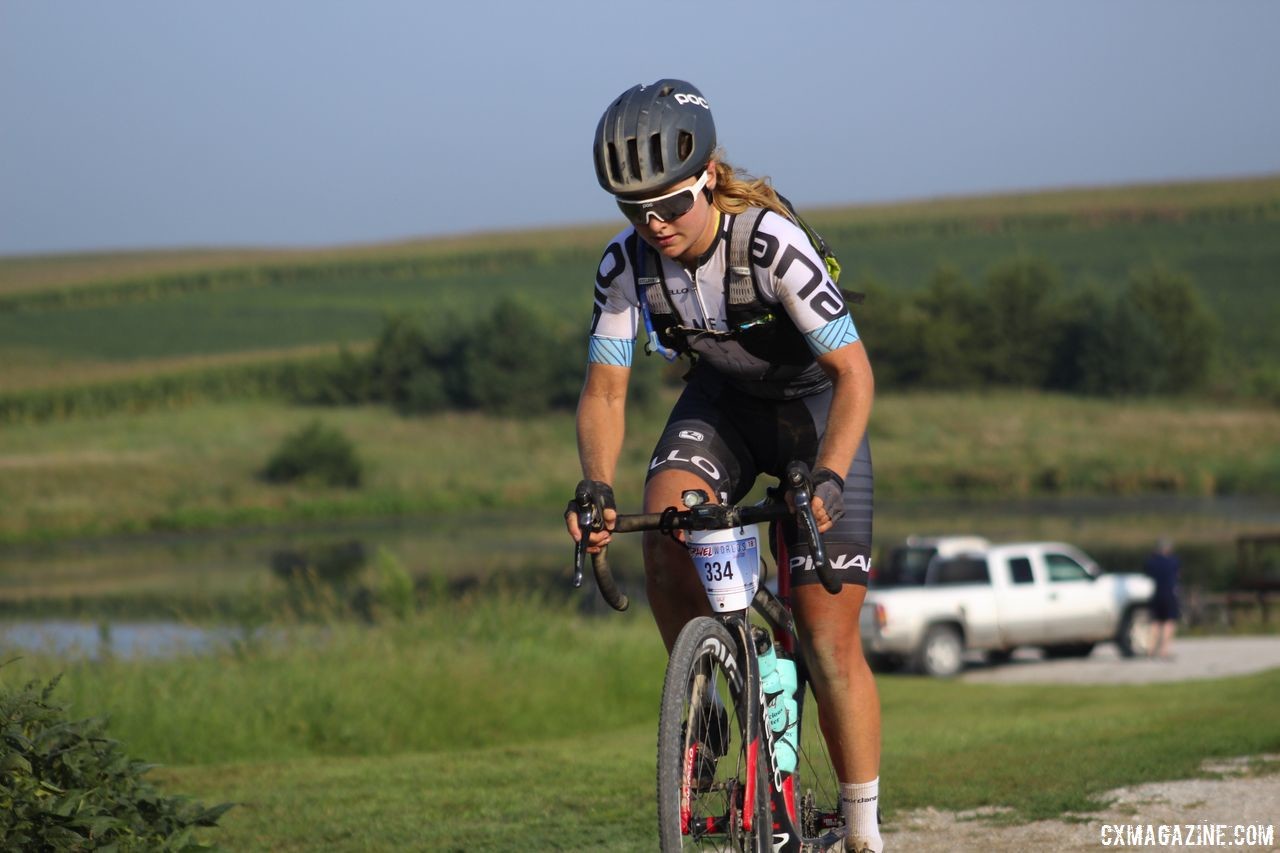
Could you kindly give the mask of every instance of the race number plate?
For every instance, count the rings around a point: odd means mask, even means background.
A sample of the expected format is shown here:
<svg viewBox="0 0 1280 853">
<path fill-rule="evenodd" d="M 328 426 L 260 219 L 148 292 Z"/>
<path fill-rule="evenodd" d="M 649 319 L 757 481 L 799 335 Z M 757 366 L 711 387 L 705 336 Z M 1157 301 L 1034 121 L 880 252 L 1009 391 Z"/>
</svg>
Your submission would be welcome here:
<svg viewBox="0 0 1280 853">
<path fill-rule="evenodd" d="M 727 530 L 705 531 L 690 531 L 687 538 L 687 547 L 715 612 L 727 612 L 749 608 L 757 588 L 760 570 L 760 538 L 757 524 Z"/>
</svg>

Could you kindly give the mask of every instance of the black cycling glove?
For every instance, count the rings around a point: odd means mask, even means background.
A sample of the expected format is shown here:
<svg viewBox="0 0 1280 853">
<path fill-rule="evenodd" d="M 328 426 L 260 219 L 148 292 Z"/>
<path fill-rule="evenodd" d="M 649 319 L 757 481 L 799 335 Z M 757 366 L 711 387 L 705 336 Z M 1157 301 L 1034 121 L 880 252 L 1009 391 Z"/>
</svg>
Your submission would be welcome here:
<svg viewBox="0 0 1280 853">
<path fill-rule="evenodd" d="M 839 520 L 844 514 L 843 497 L 844 479 L 833 471 L 825 467 L 819 467 L 812 473 L 813 497 L 822 499 L 825 510 L 833 523 Z"/>
</svg>

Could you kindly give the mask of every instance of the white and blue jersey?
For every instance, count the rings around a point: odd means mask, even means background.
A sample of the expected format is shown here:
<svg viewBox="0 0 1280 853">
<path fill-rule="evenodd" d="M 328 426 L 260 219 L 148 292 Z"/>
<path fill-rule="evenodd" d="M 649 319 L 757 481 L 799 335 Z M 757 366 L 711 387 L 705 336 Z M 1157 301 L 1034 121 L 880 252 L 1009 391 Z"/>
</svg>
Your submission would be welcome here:
<svg viewBox="0 0 1280 853">
<path fill-rule="evenodd" d="M 712 367 L 740 391 L 763 398 L 784 399 L 816 393 L 829 387 L 829 381 L 813 358 L 855 342 L 860 339 L 843 297 L 804 231 L 789 219 L 771 211 L 760 217 L 751 236 L 751 261 L 757 295 L 767 305 L 777 305 L 806 342 L 808 351 L 800 355 L 762 352 L 759 347 L 744 346 L 742 338 L 734 335 L 729 323 L 727 291 L 730 234 L 737 216 L 722 213 L 716 238 L 691 272 L 678 261 L 654 254 L 661 262 L 661 277 L 669 306 L 683 328 L 692 332 L 688 348 L 697 354 L 700 367 Z M 644 324 L 637 278 L 638 254 L 647 249 L 631 226 L 611 239 L 598 269 L 589 350 L 589 362 L 629 367 L 633 361 L 636 336 Z M 646 269 L 642 286 L 657 280 L 658 271 Z"/>
</svg>

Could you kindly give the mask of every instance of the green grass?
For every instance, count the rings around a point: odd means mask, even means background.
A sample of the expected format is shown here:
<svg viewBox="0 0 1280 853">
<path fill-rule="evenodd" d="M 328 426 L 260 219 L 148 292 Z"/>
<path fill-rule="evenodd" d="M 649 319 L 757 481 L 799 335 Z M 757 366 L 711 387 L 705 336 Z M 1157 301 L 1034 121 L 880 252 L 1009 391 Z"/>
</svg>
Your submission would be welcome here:
<svg viewBox="0 0 1280 853">
<path fill-rule="evenodd" d="M 319 409 L 260 403 L 214 405 L 105 418 L 7 427 L 0 439 L 1 537 L 46 537 L 69 534 L 190 529 L 320 518 L 384 516 L 415 512 L 503 507 L 529 508 L 561 505 L 577 479 L 573 429 L 567 416 L 506 420 L 461 414 L 406 419 L 380 408 Z M 360 490 L 271 485 L 258 474 L 283 437 L 317 417 L 346 433 L 356 444 L 368 467 L 367 485 Z M 637 490 L 641 467 L 633 461 L 630 485 Z"/>
<path fill-rule="evenodd" d="M 460 753 L 414 754 L 367 758 L 316 758 L 276 763 L 243 763 L 195 768 L 166 768 L 153 774 L 166 788 L 201 798 L 241 803 L 221 819 L 219 829 L 204 835 L 230 851 L 396 851 L 603 850 L 648 853 L 657 847 L 653 770 L 654 723 L 600 732 L 593 719 L 576 713 L 564 721 L 564 729 L 578 732 L 559 741 L 488 748 Z"/>
<path fill-rule="evenodd" d="M 611 727 L 645 723 L 659 696 L 664 653 L 647 611 L 630 612 L 602 625 L 573 612 L 572 603 L 546 601 L 539 595 L 498 593 L 436 602 L 405 623 L 389 618 L 377 628 L 338 621 L 307 625 L 276 621 L 267 635 L 246 633 L 222 653 L 165 660 L 63 660 L 38 653 L 0 667 L 0 684 L 15 684 L 64 672 L 58 695 L 74 716 L 109 715 L 112 732 L 139 754 L 166 764 L 214 764 L 232 761 L 288 761 L 315 756 L 387 756 L 410 752 L 451 752 L 560 739 L 567 721 L 607 721 Z"/>
<path fill-rule="evenodd" d="M 0 669 L 3 683 L 67 671 L 58 694 L 76 716 L 105 713 L 131 753 L 168 766 L 157 775 L 167 789 L 212 802 L 240 802 L 211 836 L 233 850 L 390 850 L 416 846 L 450 850 L 543 849 L 652 849 L 654 728 L 664 657 L 646 613 L 591 619 L 542 601 L 499 597 L 435 607 L 411 621 L 366 628 L 335 624 L 283 647 L 266 644 L 211 658 L 85 664 L 28 658 Z M 1021 820 L 1099 809 L 1099 795 L 1113 788 L 1147 781 L 1194 777 L 1204 759 L 1280 751 L 1280 730 L 1262 724 L 1280 700 L 1280 670 L 1250 677 L 1127 687 L 980 685 L 897 676 L 879 677 L 884 719 L 882 778 L 887 822 L 910 808 L 1010 807 Z"/>
<path fill-rule="evenodd" d="M 5 426 L 0 438 L 0 541 L 32 541 L 78 535 L 210 529 L 305 520 L 393 516 L 437 511 L 528 510 L 557 517 L 579 473 L 571 414 L 554 414 L 517 420 L 456 413 L 408 419 L 378 407 L 324 409 L 259 402 L 215 404 L 86 419 Z M 1053 395 L 1012 392 L 980 395 L 943 394 L 881 395 L 870 422 L 879 500 L 958 495 L 975 500 L 1037 496 L 1170 494 L 1200 496 L 1231 494 L 1275 495 L 1280 487 L 1280 411 L 1180 401 L 1109 402 Z M 366 484 L 358 490 L 268 485 L 258 474 L 283 437 L 318 417 L 353 440 L 366 463 Z M 624 507 L 637 504 L 648 456 L 666 413 L 661 404 L 648 411 L 633 410 L 616 486 Z"/>
<path fill-rule="evenodd" d="M 603 627 L 573 613 L 571 603 L 545 601 L 541 595 L 497 593 L 431 603 L 420 616 L 402 623 L 390 618 L 379 628 L 337 621 L 315 624 L 272 622 L 266 635 L 246 633 L 222 654 L 167 660 L 62 661 L 39 654 L 0 668 L 0 682 L 11 683 L 66 670 L 59 696 L 79 715 L 109 714 L 113 732 L 140 753 L 167 764 L 210 764 L 236 760 L 283 761 L 319 755 L 393 755 L 406 752 L 446 752 L 559 738 L 570 708 L 584 720 L 607 719 L 618 725 L 645 721 L 649 704 L 656 703 L 663 660 L 662 648 L 647 612 L 628 613 Z"/>
</svg>

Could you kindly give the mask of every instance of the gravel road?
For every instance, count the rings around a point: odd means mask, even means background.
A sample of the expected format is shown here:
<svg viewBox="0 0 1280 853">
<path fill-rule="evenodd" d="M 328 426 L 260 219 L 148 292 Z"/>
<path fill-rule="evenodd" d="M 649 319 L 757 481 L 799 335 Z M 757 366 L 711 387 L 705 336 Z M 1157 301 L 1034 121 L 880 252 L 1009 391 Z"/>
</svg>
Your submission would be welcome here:
<svg viewBox="0 0 1280 853">
<path fill-rule="evenodd" d="M 1121 657 L 1113 644 L 1102 644 L 1086 659 L 1044 660 L 1035 652 L 1020 652 L 1007 664 L 991 666 L 971 661 L 961 678 L 965 681 L 993 683 L 1132 684 L 1214 678 L 1249 674 L 1280 667 L 1280 636 L 1189 638 L 1175 640 L 1173 660 L 1129 659 Z"/>
<path fill-rule="evenodd" d="M 1279 754 L 1208 764 L 1202 769 L 1209 778 L 1153 783 L 1111 791 L 1100 798 L 1110 804 L 1104 812 L 1013 826 L 993 824 L 994 812 L 949 813 L 930 809 L 901 814 L 883 828 L 887 852 L 920 853 L 968 851 L 1021 853 L 1028 851 L 1182 850 L 1191 847 L 1240 851 L 1280 851 L 1280 775 L 1262 775 L 1250 771 L 1260 762 L 1280 762 Z M 962 681 L 988 683 L 1131 684 L 1217 678 L 1248 674 L 1280 667 L 1280 637 L 1179 639 L 1171 661 L 1123 659 L 1111 645 L 1100 646 L 1090 657 L 1078 660 L 1043 660 L 1031 653 L 1019 653 L 1010 663 L 994 667 L 972 662 L 961 677 Z M 891 799 L 892 789 L 886 786 L 882 794 Z M 1267 724 L 1280 726 L 1280 717 Z"/>
</svg>

